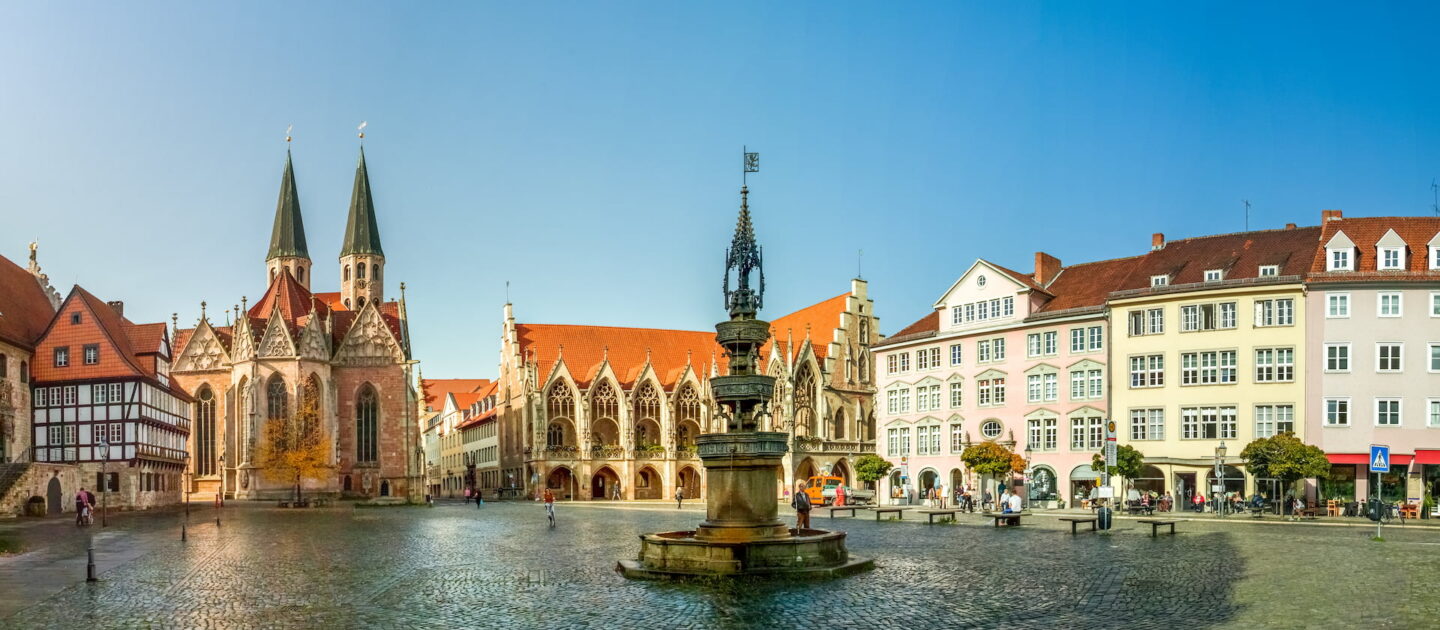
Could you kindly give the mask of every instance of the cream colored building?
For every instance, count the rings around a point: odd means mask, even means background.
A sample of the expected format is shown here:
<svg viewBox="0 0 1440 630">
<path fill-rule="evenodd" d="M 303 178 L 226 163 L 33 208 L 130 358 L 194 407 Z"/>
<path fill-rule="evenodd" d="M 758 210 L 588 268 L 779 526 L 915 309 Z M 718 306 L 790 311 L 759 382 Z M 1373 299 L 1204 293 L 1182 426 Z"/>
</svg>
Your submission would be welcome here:
<svg viewBox="0 0 1440 630">
<path fill-rule="evenodd" d="M 1275 493 L 1276 487 L 1245 472 L 1239 452 L 1252 440 L 1289 431 L 1305 440 L 1305 398 L 1303 369 L 1306 364 L 1304 280 L 1317 244 L 1319 228 L 1296 228 L 1292 225 L 1284 229 L 1202 237 L 1167 242 L 1156 233 L 1150 250 L 1109 300 L 1112 334 L 1110 384 L 1112 418 L 1117 422 L 1119 443 L 1131 445 L 1145 455 L 1145 470 L 1133 483 L 1138 489 L 1173 492 L 1177 502 L 1188 502 L 1198 487 L 1213 495 L 1218 446 L 1225 444 L 1225 489 L 1232 491 Z"/>
</svg>

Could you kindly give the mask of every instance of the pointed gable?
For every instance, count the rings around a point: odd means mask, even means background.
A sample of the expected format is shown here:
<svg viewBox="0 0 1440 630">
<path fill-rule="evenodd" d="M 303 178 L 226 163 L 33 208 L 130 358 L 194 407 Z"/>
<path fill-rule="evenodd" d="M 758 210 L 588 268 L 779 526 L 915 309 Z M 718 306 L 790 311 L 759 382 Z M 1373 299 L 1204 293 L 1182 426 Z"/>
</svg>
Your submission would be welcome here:
<svg viewBox="0 0 1440 630">
<path fill-rule="evenodd" d="M 1329 249 L 1352 248 L 1356 246 L 1354 242 L 1341 230 L 1336 230 L 1332 237 L 1325 243 L 1325 248 Z"/>
<path fill-rule="evenodd" d="M 249 316 L 255 318 L 268 318 L 278 312 L 281 318 L 293 325 L 300 323 L 300 319 L 314 312 L 324 316 L 329 314 L 330 309 L 294 278 L 288 269 L 282 269 L 271 282 L 264 295 L 248 311 Z"/>
<path fill-rule="evenodd" d="M 1384 234 L 1374 245 L 1378 247 L 1398 247 L 1402 248 L 1406 246 L 1405 240 L 1391 227 Z"/>
<path fill-rule="evenodd" d="M 403 362 L 406 358 L 399 344 L 398 337 L 391 324 L 374 302 L 369 302 L 361 309 L 349 325 L 335 352 L 335 361 L 351 365 L 367 366 L 384 365 Z"/>
<path fill-rule="evenodd" d="M 297 355 L 295 346 L 283 320 L 277 316 L 269 319 L 263 336 L 259 344 L 259 357 L 288 357 Z"/>
<path fill-rule="evenodd" d="M 1434 281 L 1440 278 L 1440 270 L 1431 269 L 1431 248 L 1440 246 L 1440 217 L 1411 217 L 1357 217 L 1328 221 L 1323 227 L 1324 231 L 1318 240 L 1324 245 L 1317 249 L 1313 257 L 1308 280 L 1315 282 L 1361 282 L 1383 278 L 1388 281 L 1408 279 Z M 1348 249 L 1354 253 L 1350 269 L 1339 272 L 1331 271 L 1328 265 L 1329 250 Z M 1398 269 L 1379 269 L 1380 260 L 1379 249 L 1402 248 L 1402 267 Z"/>
<path fill-rule="evenodd" d="M 178 344 L 181 349 L 175 362 L 174 371 L 200 371 L 216 369 L 225 369 L 230 363 L 230 358 L 222 338 L 206 320 L 202 320 L 197 328 L 183 335 L 184 341 Z M 177 334 L 178 339 L 183 334 Z"/>
<path fill-rule="evenodd" d="M 5 257 L 0 256 L 0 340 L 22 348 L 33 348 L 54 317 L 56 312 L 38 278 Z"/>
<path fill-rule="evenodd" d="M 163 328 L 164 324 L 137 325 L 125 319 L 108 304 L 79 286 L 75 286 L 43 334 L 36 348 L 36 356 L 31 369 L 36 381 L 62 381 L 133 376 L 156 377 L 154 359 L 142 359 L 142 354 L 155 354 L 161 345 L 157 340 L 156 348 L 138 352 L 131 339 L 149 340 L 157 336 L 156 327 Z M 66 348 L 68 355 L 67 366 L 56 366 L 55 353 L 56 348 Z M 95 363 L 86 363 L 84 359 L 85 346 L 94 346 L 98 353 Z M 163 329 L 157 333 L 163 338 Z"/>
</svg>

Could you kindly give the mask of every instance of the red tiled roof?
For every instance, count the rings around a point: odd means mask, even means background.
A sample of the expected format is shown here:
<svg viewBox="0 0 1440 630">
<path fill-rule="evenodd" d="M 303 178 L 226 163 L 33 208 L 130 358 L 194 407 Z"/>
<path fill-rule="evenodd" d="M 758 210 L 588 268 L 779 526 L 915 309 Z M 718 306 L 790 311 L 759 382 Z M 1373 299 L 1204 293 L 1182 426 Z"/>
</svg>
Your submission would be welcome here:
<svg viewBox="0 0 1440 630">
<path fill-rule="evenodd" d="M 166 335 L 167 327 L 164 323 L 138 324 L 127 323 L 124 329 L 131 346 L 136 354 L 152 354 L 162 351 L 162 343 Z"/>
<path fill-rule="evenodd" d="M 1135 256 L 1066 266 L 1048 285 L 1047 290 L 1054 297 L 1039 308 L 1035 313 L 1048 313 L 1078 308 L 1103 306 L 1109 294 L 1119 289 L 1133 268 L 1143 257 Z"/>
<path fill-rule="evenodd" d="M 1440 278 L 1440 271 L 1429 270 L 1429 243 L 1440 231 L 1440 217 L 1359 217 L 1329 220 L 1323 225 L 1308 269 L 1311 281 L 1327 282 L 1348 281 L 1419 280 L 1435 281 Z M 1355 272 L 1327 272 L 1325 246 L 1335 234 L 1342 231 L 1356 245 Z M 1405 243 L 1408 251 L 1405 270 L 1378 270 L 1376 245 L 1392 228 Z"/>
<path fill-rule="evenodd" d="M 452 392 L 451 394 L 455 399 L 457 409 L 462 411 L 467 409 L 481 398 L 480 392 Z"/>
<path fill-rule="evenodd" d="M 437 410 L 443 407 L 443 397 L 448 394 L 476 392 L 493 384 L 490 379 L 421 379 L 421 395 L 427 407 Z M 469 405 L 461 405 L 462 408 Z"/>
<path fill-rule="evenodd" d="M 55 315 L 55 310 L 35 275 L 0 255 L 0 340 L 28 349 L 33 348 Z"/>
<path fill-rule="evenodd" d="M 333 311 L 346 310 L 351 310 L 344 305 L 340 292 L 321 292 L 313 294 L 316 299 Z"/>
<path fill-rule="evenodd" d="M 476 415 L 459 424 L 455 429 L 462 430 L 474 426 L 495 418 L 498 411 L 498 408 L 492 408 L 482 413 Z"/>
<path fill-rule="evenodd" d="M 984 262 L 1012 278 L 1028 288 L 1045 293 L 1049 292 L 1046 288 L 1039 285 L 1031 275 L 1018 272 L 1007 268 L 986 260 Z"/>
<path fill-rule="evenodd" d="M 675 384 L 688 363 L 700 375 L 708 374 L 710 362 L 713 356 L 724 372 L 721 349 L 714 341 L 714 332 L 574 325 L 515 324 L 522 355 L 537 362 L 541 379 L 547 378 L 561 355 L 577 385 L 588 388 L 607 356 L 622 387 L 631 387 L 646 363 L 647 354 L 663 387 L 670 388 Z"/>
<path fill-rule="evenodd" d="M 771 344 L 784 342 L 793 336 L 792 355 L 788 358 L 793 360 L 800 351 L 808 332 L 816 358 L 822 360 L 828 355 L 829 345 L 833 338 L 833 329 L 841 327 L 841 313 L 846 311 L 848 292 L 783 316 L 771 322 L 771 340 L 760 349 L 760 357 L 769 357 Z"/>
<path fill-rule="evenodd" d="M 1169 275 L 1169 286 L 1204 282 L 1204 271 L 1214 269 L 1224 269 L 1224 281 L 1259 278 L 1259 267 L 1263 265 L 1279 265 L 1279 276 L 1302 275 L 1310 268 L 1320 233 L 1320 227 L 1305 227 L 1196 237 L 1167 242 L 1162 248 L 1144 254 L 1117 290 L 1150 288 L 1152 275 Z"/>
<path fill-rule="evenodd" d="M 917 320 L 908 326 L 876 343 L 873 347 L 879 348 L 915 339 L 934 336 L 938 331 L 939 311 L 935 310 Z"/>
<path fill-rule="evenodd" d="M 62 346 L 70 348 L 69 366 L 55 367 L 52 361 L 37 361 L 32 370 L 37 381 L 70 381 L 129 376 L 144 376 L 158 381 L 154 356 L 167 330 L 164 323 L 134 324 L 117 313 L 110 305 L 79 286 L 75 286 L 37 344 L 37 352 L 48 352 Z M 91 344 L 99 347 L 99 360 L 93 364 L 84 364 L 83 346 Z M 185 400 L 191 400 L 181 389 L 171 384 L 170 391 Z M 80 314 L 79 324 L 71 324 L 69 314 Z"/>
<path fill-rule="evenodd" d="M 278 308 L 286 322 L 293 325 L 299 323 L 300 318 L 317 311 L 322 318 L 329 314 L 329 306 L 317 299 L 286 270 L 282 270 L 272 282 L 263 296 L 249 310 L 247 314 L 253 318 L 269 318 L 274 310 Z"/>
</svg>

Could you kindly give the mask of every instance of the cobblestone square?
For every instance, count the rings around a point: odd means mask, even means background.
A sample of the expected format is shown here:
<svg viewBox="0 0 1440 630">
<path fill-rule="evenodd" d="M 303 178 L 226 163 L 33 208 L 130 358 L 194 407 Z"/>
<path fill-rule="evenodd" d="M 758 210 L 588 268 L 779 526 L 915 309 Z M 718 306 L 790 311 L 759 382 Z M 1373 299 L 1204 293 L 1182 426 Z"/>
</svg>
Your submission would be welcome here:
<svg viewBox="0 0 1440 630">
<path fill-rule="evenodd" d="M 1386 542 L 1372 542 L 1373 528 L 1306 524 L 1181 521 L 1177 536 L 1150 537 L 1148 526 L 1121 519 L 1112 535 L 1076 534 L 1047 515 L 1019 529 L 995 529 L 978 516 L 963 515 L 958 525 L 817 518 L 816 526 L 847 530 L 852 553 L 876 557 L 877 570 L 846 579 L 802 582 L 768 580 L 661 583 L 627 581 L 612 571 L 617 559 L 634 556 L 641 532 L 690 528 L 703 516 L 694 506 L 679 511 L 662 504 L 560 504 L 558 528 L 547 528 L 542 506 L 528 503 L 492 503 L 480 508 L 452 503 L 431 507 L 283 510 L 253 505 L 225 507 L 217 528 L 212 507 L 193 510 L 186 543 L 178 537 L 183 514 L 171 512 L 119 516 L 107 527 L 78 530 L 62 521 L 0 523 L 0 535 L 22 542 L 28 552 L 0 559 L 1 628 L 518 628 L 953 628 L 957 627 L 1070 628 L 1340 627 L 1431 628 L 1440 611 L 1439 529 L 1416 526 L 1386 528 Z M 89 536 L 95 535 L 100 582 L 84 583 L 84 550 Z"/>
</svg>

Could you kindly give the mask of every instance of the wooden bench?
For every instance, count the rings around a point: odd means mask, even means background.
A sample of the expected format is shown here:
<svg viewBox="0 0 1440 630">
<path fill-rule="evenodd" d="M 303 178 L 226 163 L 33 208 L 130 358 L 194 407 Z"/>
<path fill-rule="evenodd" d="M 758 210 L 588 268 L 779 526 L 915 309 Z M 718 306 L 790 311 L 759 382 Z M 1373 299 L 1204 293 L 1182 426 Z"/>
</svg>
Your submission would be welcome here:
<svg viewBox="0 0 1440 630">
<path fill-rule="evenodd" d="M 903 520 L 903 512 L 909 508 L 895 507 L 876 507 L 874 510 L 877 522 L 881 520 L 880 518 L 882 514 L 891 513 L 895 514 L 895 519 L 891 520 Z"/>
<path fill-rule="evenodd" d="M 832 506 L 827 508 L 829 511 L 829 518 L 835 518 L 837 511 L 849 511 L 851 517 L 855 517 L 857 509 L 870 509 L 865 507 L 846 505 L 848 506 Z"/>
<path fill-rule="evenodd" d="M 1303 508 L 1295 515 L 1299 518 L 1307 520 L 1318 520 L 1318 508 L 1315 508 Z"/>
<path fill-rule="evenodd" d="M 1072 528 L 1072 535 L 1077 534 L 1077 528 L 1079 523 L 1088 523 L 1092 526 L 1091 531 L 1098 531 L 1098 517 L 1060 517 L 1059 520 L 1070 523 Z"/>
<path fill-rule="evenodd" d="M 1007 526 L 1018 526 L 1022 524 L 1022 517 L 1026 515 L 1022 512 L 1013 512 L 1009 513 L 997 512 L 988 512 L 981 514 L 986 517 L 994 519 L 994 526 L 998 528 L 1002 521 L 1006 521 Z"/>
<path fill-rule="evenodd" d="M 935 516 L 947 516 L 950 522 L 955 522 L 958 510 L 944 509 L 936 509 L 934 510 L 922 510 L 918 513 L 926 514 L 928 516 L 930 524 L 935 524 Z"/>
<path fill-rule="evenodd" d="M 1158 536 L 1158 528 L 1161 526 L 1169 526 L 1169 534 L 1174 535 L 1175 533 L 1175 525 L 1178 521 L 1170 520 L 1145 520 L 1143 519 L 1136 522 L 1152 525 L 1152 537 Z"/>
</svg>

